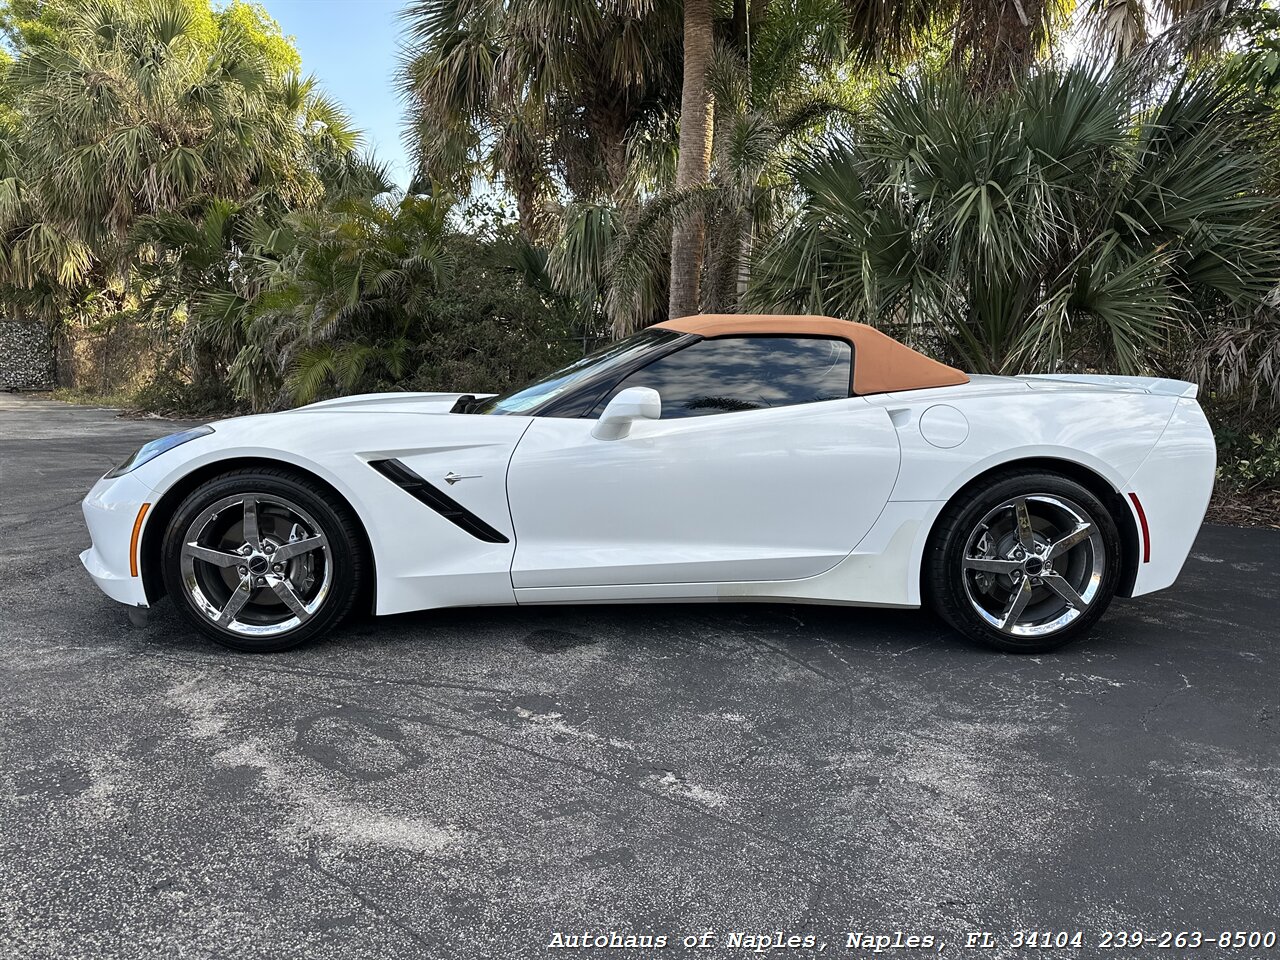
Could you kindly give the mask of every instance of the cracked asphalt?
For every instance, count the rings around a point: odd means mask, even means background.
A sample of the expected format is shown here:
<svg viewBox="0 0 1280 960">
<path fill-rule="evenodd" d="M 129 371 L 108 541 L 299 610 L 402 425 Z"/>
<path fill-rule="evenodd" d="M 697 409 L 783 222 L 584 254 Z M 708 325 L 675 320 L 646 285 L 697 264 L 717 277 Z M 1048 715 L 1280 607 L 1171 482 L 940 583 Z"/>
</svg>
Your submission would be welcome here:
<svg viewBox="0 0 1280 960">
<path fill-rule="evenodd" d="M 1011 945 L 1015 929 L 1083 931 L 1084 945 L 1053 956 L 1094 956 L 1103 930 L 1280 930 L 1280 653 L 1277 649 L 1280 532 L 1206 526 L 1176 587 L 1137 601 L 1118 601 L 1089 640 L 1052 657 L 1012 658 L 965 646 L 923 613 L 792 606 L 655 606 L 460 610 L 355 621 L 328 642 L 268 658 L 232 654 L 188 633 L 165 606 L 140 630 L 93 586 L 75 556 L 87 543 L 77 503 L 99 474 L 172 423 L 120 420 L 110 411 L 0 396 L 0 958 L 231 958 L 534 957 L 548 954 L 555 934 L 663 934 L 678 955 L 682 935 L 717 933 L 703 956 L 751 956 L 727 943 L 730 932 L 807 934 L 847 957 L 847 932 L 931 934 L 959 957 L 967 933 L 990 930 L 997 945 L 985 957 L 1028 956 Z"/>
</svg>

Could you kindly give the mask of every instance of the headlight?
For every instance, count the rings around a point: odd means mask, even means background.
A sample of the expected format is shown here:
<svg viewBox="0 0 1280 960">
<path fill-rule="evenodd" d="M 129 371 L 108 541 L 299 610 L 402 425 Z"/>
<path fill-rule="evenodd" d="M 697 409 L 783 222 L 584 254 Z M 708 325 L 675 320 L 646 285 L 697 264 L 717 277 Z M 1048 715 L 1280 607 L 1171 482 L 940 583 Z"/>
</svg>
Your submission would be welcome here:
<svg viewBox="0 0 1280 960">
<path fill-rule="evenodd" d="M 209 426 L 202 426 L 153 440 L 143 445 L 119 465 L 105 475 L 104 479 L 116 478 L 128 473 L 150 461 L 165 452 L 196 438 L 211 434 L 215 431 Z"/>
</svg>

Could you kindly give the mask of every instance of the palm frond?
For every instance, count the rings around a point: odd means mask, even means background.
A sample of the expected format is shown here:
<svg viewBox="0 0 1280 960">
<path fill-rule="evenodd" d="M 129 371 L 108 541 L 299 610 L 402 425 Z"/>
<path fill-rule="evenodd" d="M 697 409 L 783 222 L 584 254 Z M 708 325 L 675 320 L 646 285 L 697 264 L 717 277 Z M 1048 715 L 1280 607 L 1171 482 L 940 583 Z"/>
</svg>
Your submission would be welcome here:
<svg viewBox="0 0 1280 960">
<path fill-rule="evenodd" d="M 965 367 L 981 372 L 1104 367 L 1133 372 L 1151 369 L 1189 331 L 1256 306 L 1280 280 L 1280 246 L 1275 241 L 1280 203 L 1263 189 L 1267 160 L 1253 97 L 1224 71 L 1195 70 L 1166 88 L 1160 102 L 1146 109 L 1131 75 L 1079 68 L 1039 74 L 998 97 L 977 97 L 954 77 L 914 77 L 881 94 L 850 136 L 792 166 L 801 201 L 783 228 L 762 246 L 744 303 L 750 308 L 813 309 L 901 330 L 930 330 Z"/>
</svg>

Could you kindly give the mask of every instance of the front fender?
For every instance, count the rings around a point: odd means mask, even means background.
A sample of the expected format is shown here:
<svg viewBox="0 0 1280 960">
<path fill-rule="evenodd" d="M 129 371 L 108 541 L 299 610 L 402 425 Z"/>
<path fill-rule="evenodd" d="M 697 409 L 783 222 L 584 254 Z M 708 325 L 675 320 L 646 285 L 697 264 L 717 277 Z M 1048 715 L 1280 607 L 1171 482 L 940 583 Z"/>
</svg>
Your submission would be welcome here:
<svg viewBox="0 0 1280 960">
<path fill-rule="evenodd" d="M 384 614 L 447 606 L 514 603 L 509 573 L 515 538 L 506 497 L 505 474 L 514 447 L 528 425 L 527 418 L 388 412 L 372 413 L 321 408 L 223 421 L 215 425 L 215 433 L 183 444 L 130 474 L 152 490 L 164 508 L 152 513 L 162 521 L 177 505 L 166 498 L 185 495 L 186 479 L 197 473 L 207 476 L 224 462 L 230 470 L 247 463 L 267 461 L 288 466 L 318 478 L 335 490 L 355 512 L 367 534 L 376 569 L 375 612 Z M 485 542 L 472 536 L 374 470 L 370 461 L 398 459 L 508 537 L 506 543 Z M 444 486 L 443 477 L 450 472 L 470 478 L 456 488 Z"/>
</svg>

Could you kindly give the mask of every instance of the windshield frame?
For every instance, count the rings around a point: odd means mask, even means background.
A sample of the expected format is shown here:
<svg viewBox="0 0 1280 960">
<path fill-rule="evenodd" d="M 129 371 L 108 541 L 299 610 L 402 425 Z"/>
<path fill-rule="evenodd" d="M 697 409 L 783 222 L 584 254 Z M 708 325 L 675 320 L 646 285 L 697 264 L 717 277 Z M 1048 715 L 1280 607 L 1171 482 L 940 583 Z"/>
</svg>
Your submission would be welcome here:
<svg viewBox="0 0 1280 960">
<path fill-rule="evenodd" d="M 505 393 L 470 403 L 465 413 L 477 415 L 580 418 L 589 415 L 599 396 L 621 380 L 657 359 L 703 338 L 698 336 L 665 329 L 650 327 L 609 345 L 544 376 Z M 522 409 L 502 409 L 501 404 L 536 388 L 553 383 L 569 377 L 565 387 Z M 636 341 L 636 346 L 618 354 L 618 349 Z M 611 354 L 616 355 L 609 359 L 602 358 Z"/>
</svg>

